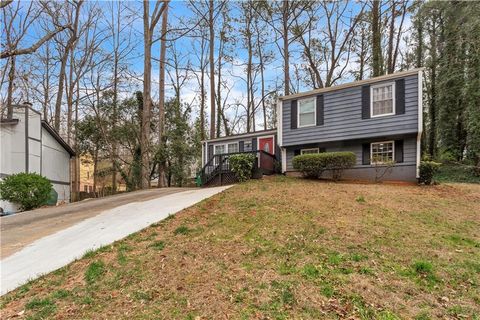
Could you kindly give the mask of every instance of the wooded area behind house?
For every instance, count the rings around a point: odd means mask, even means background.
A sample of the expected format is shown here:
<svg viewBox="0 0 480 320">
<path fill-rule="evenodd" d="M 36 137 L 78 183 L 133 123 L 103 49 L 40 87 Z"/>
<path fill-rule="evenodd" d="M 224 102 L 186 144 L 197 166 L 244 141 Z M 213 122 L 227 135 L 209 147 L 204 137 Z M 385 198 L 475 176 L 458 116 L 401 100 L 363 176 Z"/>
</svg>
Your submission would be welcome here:
<svg viewBox="0 0 480 320">
<path fill-rule="evenodd" d="M 68 0 L 64 1 L 2 1 L 0 5 L 2 30 L 0 91 L 2 120 L 11 118 L 13 107 L 28 100 L 80 155 L 87 155 L 94 163 L 94 181 L 100 176 L 111 176 L 110 190 L 115 193 L 119 179 L 123 181 L 129 191 L 147 187 L 158 178 L 158 186 L 185 185 L 198 168 L 202 140 L 236 133 L 270 129 L 276 126 L 276 97 L 420 67 L 424 67 L 424 135 L 422 143 L 424 157 L 445 161 L 480 164 L 480 22 L 480 2 L 383 0 L 379 1 L 229 1 L 211 0 L 176 2 L 164 1 L 128 2 Z M 80 157 L 76 157 L 72 172 L 73 192 L 79 192 Z M 98 172 L 99 162 L 110 164 Z"/>
</svg>

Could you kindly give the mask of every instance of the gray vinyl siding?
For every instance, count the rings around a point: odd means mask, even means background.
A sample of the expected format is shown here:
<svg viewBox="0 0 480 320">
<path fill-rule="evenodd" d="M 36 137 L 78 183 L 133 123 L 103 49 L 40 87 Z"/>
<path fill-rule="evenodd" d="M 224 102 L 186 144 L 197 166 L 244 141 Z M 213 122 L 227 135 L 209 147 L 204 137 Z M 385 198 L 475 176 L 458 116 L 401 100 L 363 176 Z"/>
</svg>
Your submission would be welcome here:
<svg viewBox="0 0 480 320">
<path fill-rule="evenodd" d="M 324 93 L 324 124 L 320 126 L 315 126 L 291 129 L 291 100 L 284 101 L 282 107 L 282 146 L 292 146 L 301 144 L 358 139 L 390 135 L 400 135 L 418 132 L 418 75 L 405 77 L 405 113 L 401 114 L 367 119 L 362 119 L 362 86 L 352 87 Z M 398 79 L 396 79 L 370 84 L 373 85 L 392 82 Z"/>
<path fill-rule="evenodd" d="M 367 168 L 372 166 L 362 164 L 362 144 L 378 141 L 399 140 L 403 140 L 403 163 L 397 163 L 396 166 L 416 166 L 416 136 L 411 135 L 406 137 L 400 138 L 398 136 L 392 137 L 383 137 L 380 139 L 374 139 L 336 142 L 322 143 L 314 146 L 310 145 L 306 146 L 294 146 L 286 148 L 287 171 L 293 171 L 292 160 L 297 149 L 316 147 L 324 148 L 326 152 L 348 151 L 356 153 L 356 164 L 355 168 Z"/>
<path fill-rule="evenodd" d="M 244 143 L 248 142 L 252 143 L 251 148 L 256 151 L 257 147 L 256 140 L 259 138 L 270 136 L 274 136 L 275 151 L 275 155 L 278 157 L 280 153 L 277 143 L 277 138 L 276 129 L 268 132 L 258 132 L 258 134 L 254 134 L 246 137 L 241 135 L 235 136 L 219 141 L 205 141 L 209 146 L 211 145 L 215 146 L 216 145 L 224 145 L 232 143 L 238 143 L 242 140 Z M 205 162 L 209 160 L 208 156 L 208 152 L 204 149 L 204 156 L 206 157 Z M 205 143 L 202 143 L 202 148 L 205 148 Z M 247 151 L 253 151 L 251 150 L 244 150 Z M 255 141 L 252 142 L 253 138 Z"/>
</svg>

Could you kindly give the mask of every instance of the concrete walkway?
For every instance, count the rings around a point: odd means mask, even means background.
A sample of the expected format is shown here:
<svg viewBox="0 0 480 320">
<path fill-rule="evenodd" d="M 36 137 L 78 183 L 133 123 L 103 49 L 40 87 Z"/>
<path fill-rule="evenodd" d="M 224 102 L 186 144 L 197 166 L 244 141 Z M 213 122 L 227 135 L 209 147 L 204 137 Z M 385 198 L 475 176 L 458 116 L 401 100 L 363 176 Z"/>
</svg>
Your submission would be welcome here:
<svg viewBox="0 0 480 320">
<path fill-rule="evenodd" d="M 132 202 L 114 207 L 106 210 L 54 233 L 43 237 L 24 247 L 20 250 L 1 260 L 1 295 L 16 288 L 29 280 L 37 278 L 41 275 L 55 270 L 83 256 L 86 251 L 110 244 L 165 218 L 204 199 L 208 198 L 228 188 L 228 186 L 222 187 L 200 189 L 178 190 L 174 193 L 158 196 L 153 199 L 140 202 Z M 2 230 L 4 221 L 2 217 Z"/>
<path fill-rule="evenodd" d="M 0 237 L 1 243 L 0 258 L 4 258 L 20 250 L 29 244 L 36 240 L 64 229 L 86 219 L 97 215 L 105 211 L 128 203 L 144 201 L 183 191 L 190 190 L 189 188 L 156 188 L 125 193 L 94 199 L 87 199 L 82 201 L 56 207 L 49 207 L 38 209 L 0 218 Z"/>
</svg>

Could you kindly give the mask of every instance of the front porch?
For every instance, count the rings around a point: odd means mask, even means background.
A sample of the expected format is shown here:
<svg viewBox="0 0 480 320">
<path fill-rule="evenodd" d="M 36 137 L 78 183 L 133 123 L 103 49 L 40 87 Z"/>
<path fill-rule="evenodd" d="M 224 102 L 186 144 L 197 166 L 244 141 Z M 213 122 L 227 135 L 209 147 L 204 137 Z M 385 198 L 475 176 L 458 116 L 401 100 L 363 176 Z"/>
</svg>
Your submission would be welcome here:
<svg viewBox="0 0 480 320">
<path fill-rule="evenodd" d="M 276 165 L 277 161 L 275 155 L 263 150 L 254 150 L 252 151 L 232 152 L 228 153 L 216 154 L 210 158 L 202 169 L 197 175 L 196 182 L 197 186 L 218 186 L 232 184 L 238 182 L 238 180 L 235 174 L 232 170 L 228 160 L 232 155 L 243 154 L 252 154 L 256 156 L 252 170 L 252 178 L 256 179 L 260 178 L 264 175 L 270 175 L 276 172 Z"/>
</svg>

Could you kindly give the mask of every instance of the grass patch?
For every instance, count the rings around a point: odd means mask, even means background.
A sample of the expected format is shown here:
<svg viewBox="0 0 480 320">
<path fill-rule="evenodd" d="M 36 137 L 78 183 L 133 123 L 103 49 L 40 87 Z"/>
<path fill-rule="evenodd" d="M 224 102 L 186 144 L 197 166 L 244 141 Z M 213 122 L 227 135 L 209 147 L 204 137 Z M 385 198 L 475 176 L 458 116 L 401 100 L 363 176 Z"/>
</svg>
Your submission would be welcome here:
<svg viewBox="0 0 480 320">
<path fill-rule="evenodd" d="M 191 232 L 191 228 L 190 230 L 187 226 L 181 226 L 179 227 L 174 230 L 174 234 L 177 235 L 185 235 Z"/>
<path fill-rule="evenodd" d="M 87 284 L 91 285 L 98 281 L 104 274 L 106 271 L 104 262 L 99 260 L 100 261 L 95 261 L 90 263 L 85 272 L 84 278 Z"/>
<path fill-rule="evenodd" d="M 164 249 L 165 247 L 165 242 L 160 240 L 158 241 L 156 241 L 152 243 L 149 247 L 159 251 Z"/>
<path fill-rule="evenodd" d="M 42 299 L 36 298 L 34 298 L 25 304 L 25 309 L 31 311 L 32 311 L 32 313 L 30 317 L 29 315 L 29 319 L 43 319 L 50 316 L 54 314 L 56 310 L 56 306 L 54 302 L 51 300 L 47 298 Z"/>
<path fill-rule="evenodd" d="M 101 315 L 107 318 L 158 319 L 218 318 L 227 315 L 233 319 L 432 319 L 458 318 L 476 319 L 480 301 L 478 276 L 480 269 L 478 239 L 480 203 L 480 184 L 443 184 L 425 187 L 407 185 L 331 183 L 285 177 L 272 177 L 261 180 L 253 180 L 233 187 L 218 195 L 176 214 L 174 219 L 162 221 L 111 245 L 88 253 L 84 257 L 57 271 L 34 281 L 0 298 L 2 317 L 11 318 L 25 309 L 24 318 L 94 319 Z M 160 235 L 172 235 L 167 240 Z"/>
</svg>

